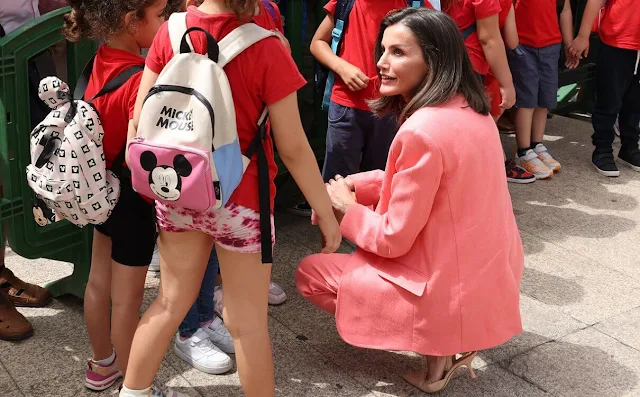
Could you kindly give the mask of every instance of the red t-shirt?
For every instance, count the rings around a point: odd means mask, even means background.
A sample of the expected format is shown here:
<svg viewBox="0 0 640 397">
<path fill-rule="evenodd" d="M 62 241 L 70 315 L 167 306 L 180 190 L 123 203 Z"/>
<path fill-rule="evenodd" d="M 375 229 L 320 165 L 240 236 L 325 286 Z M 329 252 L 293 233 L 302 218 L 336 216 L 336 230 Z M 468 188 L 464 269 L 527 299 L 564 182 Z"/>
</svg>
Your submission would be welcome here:
<svg viewBox="0 0 640 397">
<path fill-rule="evenodd" d="M 236 115 L 237 126 L 241 149 L 244 153 L 257 133 L 257 121 L 265 106 L 276 103 L 304 86 L 306 82 L 300 73 L 290 54 L 278 38 L 272 37 L 263 40 L 250 47 L 240 54 L 224 68 L 230 84 Z M 235 14 L 221 14 L 211 15 L 203 13 L 195 7 L 189 7 L 187 17 L 187 27 L 198 26 L 210 32 L 215 39 L 220 40 L 243 23 Z M 255 154 L 240 184 L 229 199 L 233 203 L 259 211 L 257 162 Z M 146 66 L 154 72 L 158 74 L 174 55 L 168 33 L 168 26 L 166 22 L 157 33 L 146 60 Z M 271 202 L 272 208 L 276 192 L 273 180 L 277 173 L 273 145 L 270 134 L 266 135 L 265 149 L 269 164 L 269 171 L 271 179 Z M 189 35 L 195 48 L 199 53 L 204 53 L 205 36 L 196 32 Z"/>
<path fill-rule="evenodd" d="M 270 1 L 269 2 L 275 14 L 275 19 L 271 14 L 262 1 L 260 1 L 259 4 L 260 9 L 260 13 L 254 17 L 254 23 L 266 29 L 271 30 L 277 29 L 279 31 L 284 35 L 284 31 L 281 14 L 278 6 L 274 2 Z"/>
<path fill-rule="evenodd" d="M 601 40 L 607 45 L 623 49 L 640 50 L 640 1 L 636 0 L 608 0 L 602 15 L 601 23 L 599 32 Z"/>
<path fill-rule="evenodd" d="M 127 138 L 129 120 L 133 118 L 134 107 L 142 74 L 141 71 L 132 77 L 122 86 L 115 91 L 100 97 L 92 102 L 99 112 L 100 120 L 104 130 L 103 147 L 107 167 L 111 167 L 113 160 L 124 148 Z M 126 51 L 109 47 L 103 44 L 97 52 L 92 73 L 85 94 L 85 99 L 89 99 L 99 92 L 106 83 L 128 68 L 138 65 L 144 66 L 144 58 Z"/>
<path fill-rule="evenodd" d="M 407 8 L 407 0 L 356 0 L 349 16 L 347 28 L 344 33 L 341 48 L 337 55 L 341 58 L 360 69 L 369 79 L 368 87 L 358 91 L 351 91 L 338 75 L 336 75 L 331 98 L 332 101 L 343 106 L 365 110 L 370 110 L 365 100 L 377 98 L 379 88 L 379 84 L 376 64 L 374 56 L 374 49 L 379 30 L 380 24 L 390 10 Z M 328 14 L 334 15 L 338 0 L 330 0 L 324 7 Z M 430 3 L 425 5 L 430 7 Z"/>
<path fill-rule="evenodd" d="M 501 30 L 504 26 L 507 18 L 512 6 L 513 6 L 513 1 L 511 0 L 500 0 L 500 4 L 501 10 L 498 15 L 499 15 L 499 26 Z"/>
<path fill-rule="evenodd" d="M 500 13 L 501 9 L 499 0 L 451 0 L 451 4 L 445 11 L 456 23 L 460 31 L 462 32 L 472 25 L 478 19 L 484 19 Z M 476 31 L 465 40 L 465 44 L 474 70 L 478 73 L 485 75 L 489 72 L 490 68 L 485 56 Z"/>
<path fill-rule="evenodd" d="M 536 48 L 540 48 L 555 44 L 561 43 L 562 39 L 557 11 L 557 0 L 517 0 L 515 7 L 516 22 L 520 43 Z"/>
</svg>

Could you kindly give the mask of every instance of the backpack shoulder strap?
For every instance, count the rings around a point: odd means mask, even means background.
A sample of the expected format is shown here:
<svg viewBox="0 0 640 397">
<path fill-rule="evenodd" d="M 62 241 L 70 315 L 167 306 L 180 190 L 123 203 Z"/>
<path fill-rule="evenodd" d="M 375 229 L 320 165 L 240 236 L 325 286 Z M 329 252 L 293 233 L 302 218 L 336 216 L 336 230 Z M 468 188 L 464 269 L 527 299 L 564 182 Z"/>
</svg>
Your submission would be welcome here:
<svg viewBox="0 0 640 397">
<path fill-rule="evenodd" d="M 180 49 L 181 41 L 183 37 L 187 30 L 187 23 L 186 19 L 187 15 L 187 12 L 183 12 L 179 13 L 174 13 L 170 16 L 168 24 L 168 29 L 170 40 L 174 55 L 180 54 Z M 188 35 L 187 37 L 187 42 L 190 48 L 193 52 L 193 45 Z"/>
<path fill-rule="evenodd" d="M 262 0 L 262 2 L 265 8 L 269 13 L 272 19 L 275 21 L 277 17 L 276 12 L 273 6 L 269 0 Z"/>
<path fill-rule="evenodd" d="M 235 29 L 219 41 L 219 58 L 217 64 L 222 68 L 232 60 L 239 54 L 252 45 L 270 36 L 277 36 L 274 32 L 264 29 L 253 23 L 246 23 Z"/>
</svg>

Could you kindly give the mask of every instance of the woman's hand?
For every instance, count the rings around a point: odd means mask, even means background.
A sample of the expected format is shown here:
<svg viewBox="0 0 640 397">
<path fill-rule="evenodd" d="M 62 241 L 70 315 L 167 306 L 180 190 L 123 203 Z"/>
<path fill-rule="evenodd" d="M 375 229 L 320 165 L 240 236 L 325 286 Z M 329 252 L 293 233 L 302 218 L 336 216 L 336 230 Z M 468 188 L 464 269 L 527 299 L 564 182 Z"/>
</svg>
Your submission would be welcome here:
<svg viewBox="0 0 640 397">
<path fill-rule="evenodd" d="M 340 175 L 336 175 L 335 179 L 331 179 L 327 185 L 327 190 L 329 194 L 335 214 L 339 221 L 340 221 L 350 206 L 357 203 L 353 183 L 351 180 L 347 180 Z"/>
</svg>

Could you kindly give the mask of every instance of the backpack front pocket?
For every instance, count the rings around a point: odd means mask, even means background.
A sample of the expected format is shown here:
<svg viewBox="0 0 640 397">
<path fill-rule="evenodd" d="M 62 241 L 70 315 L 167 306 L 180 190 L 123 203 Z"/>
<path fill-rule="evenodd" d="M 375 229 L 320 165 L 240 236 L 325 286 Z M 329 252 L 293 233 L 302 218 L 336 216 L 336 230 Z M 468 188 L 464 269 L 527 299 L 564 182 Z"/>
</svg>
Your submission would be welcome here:
<svg viewBox="0 0 640 397">
<path fill-rule="evenodd" d="M 132 185 L 135 191 L 151 199 L 184 208 L 204 212 L 216 204 L 211 173 L 211 152 L 184 146 L 165 145 L 139 138 L 135 138 L 129 145 L 130 170 L 132 175 Z"/>
</svg>

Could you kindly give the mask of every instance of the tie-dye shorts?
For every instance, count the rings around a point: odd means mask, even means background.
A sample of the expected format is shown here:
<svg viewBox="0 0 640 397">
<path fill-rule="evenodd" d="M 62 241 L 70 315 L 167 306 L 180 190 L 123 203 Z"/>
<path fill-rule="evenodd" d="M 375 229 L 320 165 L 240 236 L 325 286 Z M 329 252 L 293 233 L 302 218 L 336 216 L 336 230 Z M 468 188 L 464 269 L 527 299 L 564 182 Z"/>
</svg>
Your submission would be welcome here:
<svg viewBox="0 0 640 397">
<path fill-rule="evenodd" d="M 261 239 L 259 213 L 252 209 L 231 203 L 220 209 L 213 209 L 203 212 L 186 209 L 156 202 L 157 223 L 162 230 L 170 232 L 199 231 L 212 236 L 216 244 L 229 251 L 241 253 L 261 253 Z M 272 245 L 275 241 L 275 233 L 274 218 L 271 214 Z"/>
</svg>

